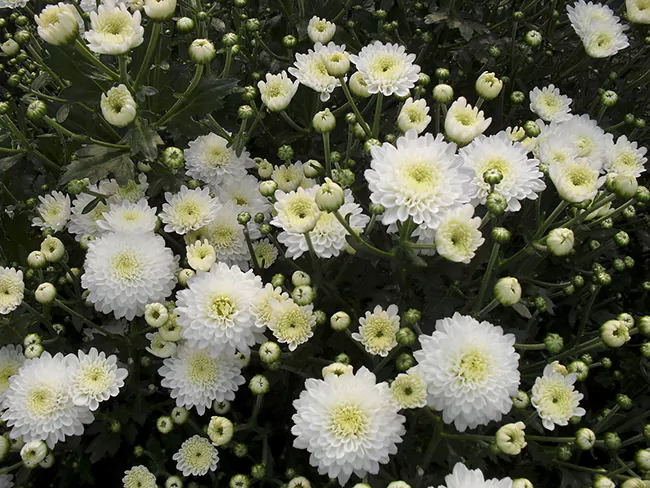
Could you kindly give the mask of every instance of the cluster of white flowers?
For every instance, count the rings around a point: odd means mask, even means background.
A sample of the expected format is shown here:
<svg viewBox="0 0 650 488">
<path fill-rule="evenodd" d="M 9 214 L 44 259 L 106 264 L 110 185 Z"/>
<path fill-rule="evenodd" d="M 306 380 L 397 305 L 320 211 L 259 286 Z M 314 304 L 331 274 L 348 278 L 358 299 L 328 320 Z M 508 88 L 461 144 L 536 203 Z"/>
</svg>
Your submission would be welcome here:
<svg viewBox="0 0 650 488">
<path fill-rule="evenodd" d="M 582 40 L 586 53 L 592 58 L 603 58 L 612 56 L 629 46 L 628 37 L 624 34 L 628 27 L 621 24 L 620 20 L 608 6 L 603 4 L 579 0 L 574 5 L 566 7 L 569 19 L 574 30 Z"/>
</svg>

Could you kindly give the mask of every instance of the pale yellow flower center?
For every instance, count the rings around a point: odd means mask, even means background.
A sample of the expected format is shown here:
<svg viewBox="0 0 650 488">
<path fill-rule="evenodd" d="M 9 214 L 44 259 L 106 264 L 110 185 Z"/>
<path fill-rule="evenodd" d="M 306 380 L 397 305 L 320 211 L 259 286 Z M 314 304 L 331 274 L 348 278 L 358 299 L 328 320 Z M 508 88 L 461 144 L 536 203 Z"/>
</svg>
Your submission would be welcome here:
<svg viewBox="0 0 650 488">
<path fill-rule="evenodd" d="M 487 359 L 483 353 L 479 351 L 472 351 L 463 355 L 457 365 L 455 372 L 458 377 L 469 383 L 476 383 L 482 381 L 487 376 L 489 363 Z"/>
<path fill-rule="evenodd" d="M 189 363 L 187 372 L 189 381 L 196 386 L 208 386 L 213 384 L 217 378 L 218 374 L 218 370 L 214 360 L 208 354 L 194 356 Z"/>
<path fill-rule="evenodd" d="M 352 440 L 364 435 L 368 431 L 369 425 L 369 420 L 367 414 L 357 405 L 350 403 L 345 403 L 334 408 L 330 415 L 328 430 L 337 438 L 341 440 Z"/>
<path fill-rule="evenodd" d="M 129 281 L 138 279 L 141 275 L 143 271 L 144 265 L 139 258 L 133 255 L 131 250 L 123 250 L 116 253 L 111 260 L 111 270 L 114 277 L 119 279 L 122 281 Z"/>
<path fill-rule="evenodd" d="M 207 309 L 207 313 L 210 318 L 217 319 L 221 319 L 230 317 L 233 312 L 235 308 L 234 304 L 230 298 L 222 295 L 218 295 L 211 298 Z"/>
</svg>

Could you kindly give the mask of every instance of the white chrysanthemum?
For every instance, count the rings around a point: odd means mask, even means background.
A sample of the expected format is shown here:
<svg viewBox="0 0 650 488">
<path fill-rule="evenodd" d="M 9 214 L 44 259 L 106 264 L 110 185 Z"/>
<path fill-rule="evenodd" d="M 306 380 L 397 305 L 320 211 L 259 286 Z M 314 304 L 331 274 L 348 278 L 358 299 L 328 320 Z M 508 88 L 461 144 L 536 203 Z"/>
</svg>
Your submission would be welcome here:
<svg viewBox="0 0 650 488">
<path fill-rule="evenodd" d="M 303 181 L 307 179 L 304 175 L 303 163 L 299 161 L 289 165 L 283 165 L 275 166 L 274 170 L 271 176 L 272 180 L 277 183 L 278 189 L 286 193 L 297 190 L 298 188 L 302 186 Z"/>
<path fill-rule="evenodd" d="M 176 283 L 176 274 L 179 258 L 168 249 L 163 238 L 153 234 L 142 234 L 134 238 L 131 234 L 109 233 L 107 235 L 90 242 L 84 265 L 85 272 L 81 279 L 82 287 L 90 292 L 87 299 L 99 311 L 106 314 L 113 312 L 116 318 L 126 317 L 127 321 L 143 314 L 148 303 L 162 301 L 170 295 Z"/>
<path fill-rule="evenodd" d="M 574 384 L 576 380 L 576 375 L 572 373 L 565 375 L 554 371 L 552 365 L 546 365 L 542 376 L 537 378 L 532 389 L 531 401 L 542 421 L 543 426 L 549 430 L 554 430 L 555 425 L 566 426 L 572 417 L 582 417 L 586 413 L 585 409 L 579 406 L 579 402 L 583 399 L 584 395 L 575 390 Z"/>
<path fill-rule="evenodd" d="M 366 310 L 365 317 L 359 317 L 360 326 L 359 331 L 352 334 L 352 338 L 362 343 L 368 353 L 385 357 L 397 345 L 396 334 L 399 329 L 400 319 L 397 305 L 392 304 L 384 311 L 379 304 L 374 308 L 372 312 Z"/>
<path fill-rule="evenodd" d="M 538 142 L 535 153 L 539 155 L 539 160 L 549 167 L 553 162 L 563 163 L 577 158 L 579 154 L 579 150 L 575 140 L 563 129 L 563 124 L 552 123 L 543 128 L 539 137 L 537 138 Z"/>
<path fill-rule="evenodd" d="M 156 480 L 156 476 L 152 473 L 143 465 L 133 466 L 130 470 L 125 471 L 124 476 L 122 480 L 124 488 L 157 488 Z"/>
<path fill-rule="evenodd" d="M 16 9 L 25 7 L 27 4 L 29 0 L 0 0 L 0 8 Z"/>
<path fill-rule="evenodd" d="M 364 46 L 358 55 L 351 55 L 350 60 L 361 74 L 370 94 L 381 93 L 386 96 L 396 95 L 402 97 L 406 97 L 417 81 L 421 67 L 414 63 L 416 56 L 412 54 L 407 54 L 404 46 L 396 44 L 384 44 L 378 40 L 374 43 Z"/>
<path fill-rule="evenodd" d="M 203 348 L 194 348 L 187 344 L 182 344 L 176 349 L 176 353 L 163 361 L 163 365 L 158 371 L 162 378 L 161 385 L 171 389 L 170 396 L 177 401 L 175 405 L 189 409 L 195 407 L 200 416 L 211 407 L 213 401 L 221 402 L 234 400 L 236 390 L 246 381 L 241 374 L 242 362 L 237 356 L 229 352 L 214 355 L 205 343 Z"/>
<path fill-rule="evenodd" d="M 262 196 L 259 190 L 259 183 L 258 179 L 251 175 L 246 175 L 238 178 L 227 177 L 223 179 L 218 186 L 213 188 L 215 194 L 218 201 L 224 203 L 232 201 L 238 212 L 248 212 L 252 217 L 258 213 L 269 214 L 271 206 L 268 200 Z"/>
<path fill-rule="evenodd" d="M 595 22 L 590 23 L 586 28 L 584 36 L 582 39 L 585 51 L 591 58 L 604 58 L 612 56 L 629 46 L 628 38 L 625 33 L 627 27 L 619 23 L 617 18 L 615 21 Z"/>
<path fill-rule="evenodd" d="M 130 124 L 135 118 L 137 110 L 137 105 L 133 97 L 127 87 L 123 84 L 119 84 L 101 95 L 100 105 L 104 118 L 111 124 L 117 127 L 124 127 Z"/>
<path fill-rule="evenodd" d="M 0 315 L 4 315 L 8 314 L 17 308 L 22 303 L 24 296 L 24 284 L 22 271 L 11 268 L 0 267 Z"/>
<path fill-rule="evenodd" d="M 290 300 L 288 293 L 282 291 L 281 287 L 274 287 L 268 282 L 261 291 L 257 293 L 252 302 L 251 312 L 255 320 L 255 324 L 258 328 L 263 329 L 270 326 L 273 314 L 273 305 L 277 302 L 281 302 L 286 300 Z"/>
<path fill-rule="evenodd" d="M 415 224 L 431 228 L 436 228 L 442 216 L 446 211 L 470 200 L 472 171 L 463 166 L 459 157 L 455 154 L 457 146 L 445 142 L 440 134 L 434 138 L 430 133 L 419 137 L 415 131 L 408 131 L 406 135 L 397 139 L 395 146 L 387 143 L 372 148 L 371 169 L 366 170 L 364 175 L 369 184 L 371 202 L 383 205 L 386 209 L 382 216 L 382 222 L 386 225 L 407 221 L 410 217 Z"/>
<path fill-rule="evenodd" d="M 298 88 L 299 82 L 290 80 L 285 70 L 279 74 L 275 75 L 268 73 L 266 75 L 265 80 L 260 80 L 257 85 L 259 90 L 262 103 L 266 106 L 269 111 L 278 112 L 285 110 L 291 102 Z"/>
<path fill-rule="evenodd" d="M 254 167 L 255 163 L 250 157 L 248 152 L 244 149 L 238 157 L 233 146 L 229 147 L 227 139 L 213 133 L 198 137 L 188 143 L 188 147 L 184 152 L 187 174 L 191 177 L 201 180 L 214 187 L 218 185 L 225 176 L 229 176 L 237 178 L 244 176 L 248 168 Z"/>
<path fill-rule="evenodd" d="M 406 409 L 420 408 L 426 406 L 427 400 L 427 385 L 416 366 L 405 373 L 399 374 L 391 384 L 391 391 L 394 398 L 401 408 Z"/>
<path fill-rule="evenodd" d="M 70 391 L 71 385 L 71 375 L 64 356 L 60 353 L 52 357 L 49 352 L 43 352 L 39 358 L 26 360 L 18 373 L 10 378 L 10 388 L 4 393 L 3 404 L 4 412 L 1 417 L 11 429 L 10 438 L 15 439 L 22 436 L 25 442 L 44 440 L 49 448 L 53 448 L 55 444 L 69 436 L 81 435 L 84 429 L 83 425 L 91 423 L 94 418 L 92 413 L 85 407 L 75 405 Z"/>
<path fill-rule="evenodd" d="M 307 27 L 307 32 L 310 39 L 313 43 L 319 42 L 323 44 L 328 43 L 334 37 L 336 30 L 336 25 L 333 23 L 315 16 L 313 16 L 310 20 Z"/>
<path fill-rule="evenodd" d="M 310 238 L 316 255 L 323 258 L 338 256 L 346 248 L 348 232 L 337 219 L 334 214 L 323 212 L 319 217 L 315 227 L 309 233 Z M 355 202 L 351 190 L 345 189 L 345 202 L 338 210 L 341 215 L 348 220 L 349 225 L 358 233 L 362 232 L 368 223 L 370 218 L 362 213 L 362 208 Z M 278 236 L 278 241 L 286 246 L 286 256 L 295 259 L 310 251 L 308 247 L 304 234 L 294 233 L 283 231 Z M 305 191 L 311 195 L 315 195 L 316 187 Z"/>
<path fill-rule="evenodd" d="M 287 344 L 290 351 L 294 351 L 298 346 L 308 341 L 313 335 L 313 330 L 316 325 L 316 319 L 313 313 L 313 305 L 300 306 L 291 300 L 287 299 L 278 301 L 273 300 L 268 303 L 271 309 L 271 318 L 268 322 L 267 325 L 278 342 Z"/>
<path fill-rule="evenodd" d="M 445 485 L 441 485 L 437 488 L 513 488 L 513 482 L 510 478 L 496 479 L 490 479 L 486 480 L 481 470 L 470 470 L 463 464 L 459 462 L 454 467 L 452 473 L 445 477 Z"/>
<path fill-rule="evenodd" d="M 650 3 L 646 0 L 626 0 L 626 8 L 627 18 L 630 22 L 634 23 L 645 24 L 650 24 Z"/>
<path fill-rule="evenodd" d="M 133 203 L 128 200 L 124 200 L 120 203 L 111 203 L 106 211 L 102 213 L 103 220 L 97 220 L 98 228 L 103 231 L 112 232 L 120 232 L 126 234 L 140 234 L 153 232 L 157 224 L 157 220 L 156 209 L 149 206 L 146 200 L 142 199 L 135 203 Z"/>
<path fill-rule="evenodd" d="M 163 204 L 160 216 L 161 220 L 166 224 L 164 228 L 165 232 L 175 232 L 178 234 L 185 234 L 189 231 L 198 229 L 208 224 L 215 218 L 220 206 L 217 200 L 210 196 L 210 190 L 207 188 L 198 188 L 190 190 L 186 186 L 182 186 L 179 192 L 175 194 L 168 192 L 164 193 L 167 203 Z"/>
<path fill-rule="evenodd" d="M 444 124 L 445 134 L 448 139 L 462 146 L 467 144 L 483 132 L 490 126 L 492 119 L 484 117 L 484 112 L 475 107 L 470 106 L 464 97 L 461 97 L 452 103 L 446 115 Z"/>
<path fill-rule="evenodd" d="M 159 331 L 152 333 L 147 333 L 145 337 L 150 341 L 150 346 L 146 346 L 146 351 L 155 356 L 161 358 L 167 358 L 171 356 L 175 353 L 177 346 L 175 342 L 170 341 L 166 341 L 162 336 Z"/>
<path fill-rule="evenodd" d="M 353 473 L 360 477 L 378 473 L 381 464 L 388 463 L 390 455 L 395 454 L 405 432 L 404 426 L 405 418 L 397 412 L 399 407 L 393 398 L 388 385 L 384 382 L 377 384 L 375 376 L 364 367 L 355 372 L 348 372 L 341 375 L 329 374 L 322 380 L 310 378 L 305 381 L 305 389 L 293 404 L 296 409 L 293 419 L 292 433 L 296 436 L 294 447 L 308 450 L 310 454 L 310 464 L 318 469 L 319 474 L 338 479 L 340 485 L 345 485 Z"/>
<path fill-rule="evenodd" d="M 65 4 L 61 2 L 56 5 L 47 5 L 39 14 L 34 16 L 35 21 L 38 26 L 37 30 L 40 37 L 45 41 L 54 45 L 66 45 L 73 42 L 84 29 L 84 22 L 74 6 L 75 5 Z"/>
<path fill-rule="evenodd" d="M 9 378 L 17 373 L 24 362 L 25 358 L 22 352 L 22 346 L 10 344 L 1 348 L 0 349 L 0 403 L 4 393 L 9 387 Z"/>
<path fill-rule="evenodd" d="M 605 163 L 604 168 L 609 172 L 631 175 L 638 178 L 645 170 L 647 148 L 643 147 L 638 147 L 637 142 L 629 141 L 624 134 L 618 138 L 615 144 L 609 145 L 605 155 Z"/>
<path fill-rule="evenodd" d="M 173 461 L 177 461 L 176 468 L 178 471 L 182 472 L 183 476 L 202 476 L 212 471 L 216 470 L 219 459 L 217 450 L 210 440 L 195 434 L 194 436 L 184 441 L 179 450 L 172 457 Z"/>
<path fill-rule="evenodd" d="M 345 51 L 345 46 L 339 46 L 331 42 L 326 46 L 316 41 L 313 50 L 309 49 L 307 54 L 296 53 L 294 66 L 288 68 L 289 73 L 295 77 L 300 83 L 319 93 L 321 101 L 327 102 L 336 87 L 340 86 L 340 81 L 328 73 L 325 63 L 325 57 L 336 51 L 341 52 Z"/>
<path fill-rule="evenodd" d="M 451 261 L 468 264 L 474 256 L 476 251 L 485 241 L 479 228 L 482 220 L 478 217 L 474 217 L 474 206 L 467 204 L 449 211 L 445 214 L 436 231 L 435 236 L 435 243 L 437 252 L 445 258 Z"/>
<path fill-rule="evenodd" d="M 196 347 L 210 344 L 215 353 L 223 351 L 234 353 L 236 349 L 248 355 L 251 345 L 256 343 L 256 331 L 251 308 L 253 301 L 260 292 L 262 287 L 260 278 L 251 271 L 245 273 L 237 266 L 228 267 L 225 263 L 216 263 L 209 272 L 199 272 L 189 281 L 188 288 L 177 293 L 177 305 L 178 323 L 183 327 L 182 336 Z"/>
<path fill-rule="evenodd" d="M 549 167 L 549 176 L 556 188 L 561 198 L 572 203 L 578 203 L 592 199 L 596 196 L 598 190 L 604 183 L 606 178 L 600 175 L 597 164 L 593 164 L 588 158 L 578 158 L 562 163 L 552 163 Z"/>
<path fill-rule="evenodd" d="M 511 334 L 504 334 L 502 328 L 485 321 L 479 322 L 471 317 L 455 313 L 452 317 L 436 321 L 436 331 L 430 336 L 420 335 L 419 339 L 423 349 L 414 353 L 415 357 L 419 364 L 419 370 L 427 382 L 429 406 L 442 411 L 444 423 L 453 423 L 460 432 L 497 420 L 510 411 L 512 404 L 511 397 L 516 394 L 520 380 L 518 365 L 519 356 L 514 349 L 515 337 Z"/>
<path fill-rule="evenodd" d="M 98 225 L 98 221 L 103 219 L 103 213 L 108 210 L 108 204 L 101 202 L 97 203 L 88 213 L 83 212 L 86 207 L 95 201 L 96 197 L 86 193 L 81 193 L 72 203 L 71 215 L 68 227 L 68 232 L 74 235 L 76 240 L 80 241 L 83 236 L 87 236 L 98 237 L 103 232 Z M 91 185 L 87 188 L 94 192 L 100 192 L 99 188 L 95 185 Z"/>
<path fill-rule="evenodd" d="M 280 190 L 275 191 L 276 202 L 274 205 L 275 210 L 278 214 L 273 217 L 271 223 L 289 233 L 303 234 L 314 229 L 321 215 L 321 213 L 315 201 L 315 190 L 311 189 L 305 190 L 299 187 L 297 190 L 286 193 Z"/>
<path fill-rule="evenodd" d="M 431 117 L 429 115 L 429 108 L 423 98 L 415 101 L 410 96 L 405 102 L 401 109 L 397 119 L 397 127 L 404 133 L 412 129 L 418 134 L 422 133 L 424 131 L 431 121 Z"/>
<path fill-rule="evenodd" d="M 124 380 L 129 373 L 126 369 L 118 367 L 116 355 L 107 356 L 104 352 L 99 352 L 94 346 L 87 354 L 79 350 L 77 355 L 71 354 L 65 357 L 70 370 L 71 380 L 70 394 L 75 405 L 88 407 L 92 411 L 97 410 L 99 403 L 118 395 L 119 391 L 124 385 Z"/>
<path fill-rule="evenodd" d="M 231 265 L 235 264 L 247 269 L 250 256 L 242 226 L 237 219 L 239 211 L 235 206 L 232 201 L 228 201 L 216 213 L 214 218 L 205 226 L 195 231 L 188 232 L 185 239 L 188 244 L 201 240 L 207 239 L 214 249 L 216 254 L 217 261 Z M 250 228 L 249 231 L 251 238 L 259 237 L 259 233 L 255 228 Z"/>
<path fill-rule="evenodd" d="M 191 268 L 197 271 L 208 271 L 217 260 L 217 256 L 213 246 L 209 242 L 206 238 L 202 241 L 198 240 L 193 244 L 187 246 L 186 249 L 187 261 Z"/>
<path fill-rule="evenodd" d="M 543 180 L 543 175 L 539 170 L 539 161 L 528 157 L 528 150 L 520 143 L 511 141 L 504 131 L 488 137 L 482 135 L 473 140 L 469 145 L 461 149 L 459 153 L 462 157 L 465 165 L 473 170 L 474 174 L 473 183 L 473 195 L 474 203 L 485 204 L 487 197 L 491 191 L 491 186 L 484 179 L 484 173 L 489 170 L 499 170 L 504 178 L 495 187 L 496 191 L 505 197 L 508 203 L 507 211 L 515 212 L 521 209 L 521 200 L 528 199 L 533 200 L 538 197 L 538 193 L 544 190 L 546 186 Z"/>
<path fill-rule="evenodd" d="M 583 0 L 579 0 L 574 4 L 566 7 L 568 17 L 576 34 L 580 37 L 584 37 L 590 24 L 601 22 L 618 21 L 611 8 L 604 4 L 600 3 L 586 2 Z"/>
<path fill-rule="evenodd" d="M 602 128 L 598 126 L 597 122 L 586 115 L 574 116 L 568 121 L 558 124 L 558 129 L 566 134 L 573 142 L 577 148 L 579 157 L 585 157 L 590 159 L 592 163 L 598 163 L 599 170 L 604 163 L 607 151 L 613 143 L 613 138 L 612 134 L 606 133 Z"/>
<path fill-rule="evenodd" d="M 125 186 L 121 186 L 115 179 L 108 179 L 102 180 L 98 183 L 99 193 L 111 196 L 108 200 L 109 203 L 120 203 L 125 200 L 135 203 L 142 199 L 147 199 L 146 192 L 149 186 L 146 176 L 143 172 L 138 175 L 137 181 L 133 179 L 128 180 Z"/>
<path fill-rule="evenodd" d="M 143 9 L 149 18 L 159 21 L 169 20 L 173 17 L 177 4 L 177 0 L 144 0 L 143 5 Z"/>
<path fill-rule="evenodd" d="M 254 243 L 254 252 L 257 262 L 260 267 L 264 269 L 268 269 L 276 260 L 278 256 L 278 251 L 276 247 L 270 240 L 265 238 L 258 241 Z"/>
<path fill-rule="evenodd" d="M 57 232 L 65 228 L 71 214 L 71 204 L 70 197 L 65 193 L 54 191 L 49 194 L 44 196 L 39 196 L 40 203 L 36 210 L 37 214 L 32 220 L 32 225 L 44 229 L 48 228 Z"/>
<path fill-rule="evenodd" d="M 138 10 L 131 14 L 124 3 L 120 3 L 115 0 L 103 0 L 96 11 L 90 12 L 91 29 L 83 35 L 88 42 L 88 48 L 95 53 L 117 55 L 124 54 L 143 43 L 144 29 L 141 25 L 141 14 Z"/>
<path fill-rule="evenodd" d="M 568 120 L 572 117 L 571 112 L 571 107 L 572 99 L 565 95 L 561 94 L 559 89 L 552 84 L 542 88 L 541 90 L 537 87 L 530 91 L 529 95 L 530 101 L 530 110 L 547 122 L 562 122 Z"/>
</svg>

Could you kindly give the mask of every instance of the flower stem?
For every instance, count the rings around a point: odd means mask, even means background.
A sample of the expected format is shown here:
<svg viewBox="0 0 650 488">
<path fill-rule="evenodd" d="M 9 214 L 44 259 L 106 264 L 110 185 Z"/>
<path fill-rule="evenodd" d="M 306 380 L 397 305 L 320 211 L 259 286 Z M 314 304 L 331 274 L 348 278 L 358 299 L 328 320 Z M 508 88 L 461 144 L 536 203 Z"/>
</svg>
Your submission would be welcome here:
<svg viewBox="0 0 650 488">
<path fill-rule="evenodd" d="M 137 75 L 133 84 L 133 91 L 136 92 L 144 77 L 146 72 L 148 72 L 150 62 L 158 42 L 162 27 L 161 22 L 154 22 L 153 25 L 149 41 L 145 55 Z"/>
<path fill-rule="evenodd" d="M 338 210 L 333 213 L 337 219 L 358 244 L 362 245 L 365 248 L 375 254 L 384 258 L 394 258 L 395 254 L 391 252 L 387 252 L 377 248 L 369 244 L 364 240 L 353 230 L 345 219 Z"/>
<path fill-rule="evenodd" d="M 345 80 L 342 76 L 339 80 L 344 93 L 356 117 L 357 121 L 360 125 L 364 131 L 367 137 L 371 137 L 372 133 L 370 128 L 365 121 L 358 108 L 352 96 Z"/>
<path fill-rule="evenodd" d="M 322 273 L 321 272 L 320 262 L 318 256 L 315 251 L 309 232 L 303 234 L 308 247 L 311 259 L 312 264 L 312 268 L 315 275 L 315 281 L 317 285 L 320 285 Z"/>
<path fill-rule="evenodd" d="M 331 168 L 330 145 L 330 136 L 329 132 L 324 132 L 322 135 L 324 148 L 325 162 L 325 166 L 327 177 L 331 177 Z"/>
<path fill-rule="evenodd" d="M 475 311 L 479 311 L 482 306 L 489 281 L 490 281 L 491 275 L 499 254 L 500 244 L 495 242 L 493 246 L 485 273 L 483 277 L 479 292 L 477 299 L 475 303 Z"/>
<path fill-rule="evenodd" d="M 380 91 L 377 95 L 375 111 L 372 130 L 372 137 L 377 138 L 379 133 L 380 125 L 381 113 L 383 102 L 383 95 Z"/>
<path fill-rule="evenodd" d="M 109 332 L 100 326 L 96 324 L 81 314 L 71 308 L 67 306 L 58 299 L 55 299 L 53 303 L 65 311 L 74 316 L 78 318 L 87 325 L 94 329 L 99 333 L 103 335 L 107 336 L 113 340 L 118 341 L 125 341 L 125 339 Z"/>
<path fill-rule="evenodd" d="M 23 461 L 22 460 L 17 463 L 13 465 L 5 467 L 1 469 L 0 470 L 0 475 L 6 474 L 9 473 L 14 470 L 19 468 L 23 465 Z"/>
<path fill-rule="evenodd" d="M 88 48 L 84 43 L 77 39 L 75 43 L 75 46 L 84 58 L 88 61 L 114 81 L 120 81 L 120 75 L 112 70 L 99 60 Z"/>
<path fill-rule="evenodd" d="M 281 111 L 280 114 L 285 121 L 294 129 L 302 133 L 307 134 L 311 133 L 309 132 L 311 131 L 297 124 L 286 112 L 287 111 Z"/>
<path fill-rule="evenodd" d="M 232 48 L 227 48 L 226 54 L 226 58 L 224 68 L 220 76 L 222 78 L 226 78 L 228 75 L 231 67 L 232 61 Z"/>
<path fill-rule="evenodd" d="M 535 235 L 533 240 L 537 240 L 543 235 L 546 230 L 569 204 L 567 201 L 562 200 L 549 216 L 542 224 Z"/>
<path fill-rule="evenodd" d="M 248 224 L 243 224 L 243 230 L 246 242 L 251 258 L 253 265 L 254 270 L 258 275 L 260 271 L 260 266 L 256 256 L 252 242 L 250 236 L 248 228 Z"/>
<path fill-rule="evenodd" d="M 547 346 L 543 343 L 539 343 L 541 344 L 514 344 L 514 347 L 518 349 L 525 350 L 545 350 Z"/>
<path fill-rule="evenodd" d="M 432 459 L 438 444 L 440 440 L 443 436 L 443 429 L 444 425 L 441 418 L 436 417 L 433 435 L 432 435 L 424 455 L 420 468 L 425 471 L 431 462 Z"/>
<path fill-rule="evenodd" d="M 167 113 L 154 125 L 158 127 L 163 125 L 174 117 L 176 113 L 185 103 L 185 99 L 192 93 L 199 83 L 204 70 L 204 65 L 197 65 L 195 73 L 193 78 L 190 84 L 185 91 L 181 96 L 175 103 L 167 112 Z"/>
<path fill-rule="evenodd" d="M 91 143 L 110 148 L 117 149 L 131 149 L 128 145 L 119 144 L 115 144 L 95 139 L 91 137 L 87 136 L 80 135 L 72 132 L 61 125 L 53 119 L 46 115 L 43 119 L 45 121 L 56 130 L 69 137 L 73 139 L 85 142 Z"/>
</svg>

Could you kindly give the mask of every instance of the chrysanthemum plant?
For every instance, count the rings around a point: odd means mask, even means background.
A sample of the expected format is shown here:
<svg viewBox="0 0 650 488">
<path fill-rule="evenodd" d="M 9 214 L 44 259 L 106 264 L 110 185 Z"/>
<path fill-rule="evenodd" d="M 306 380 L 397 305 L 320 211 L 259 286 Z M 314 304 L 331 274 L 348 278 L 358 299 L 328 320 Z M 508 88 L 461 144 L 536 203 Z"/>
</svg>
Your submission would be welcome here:
<svg viewBox="0 0 650 488">
<path fill-rule="evenodd" d="M 650 479 L 650 257 L 646 146 L 650 83 L 650 4 L 645 0 L 608 3 L 548 1 L 351 2 L 116 0 L 46 3 L 41 0 L 0 0 L 0 487 L 123 486 L 127 488 L 230 486 L 420 488 L 645 487 Z"/>
</svg>

